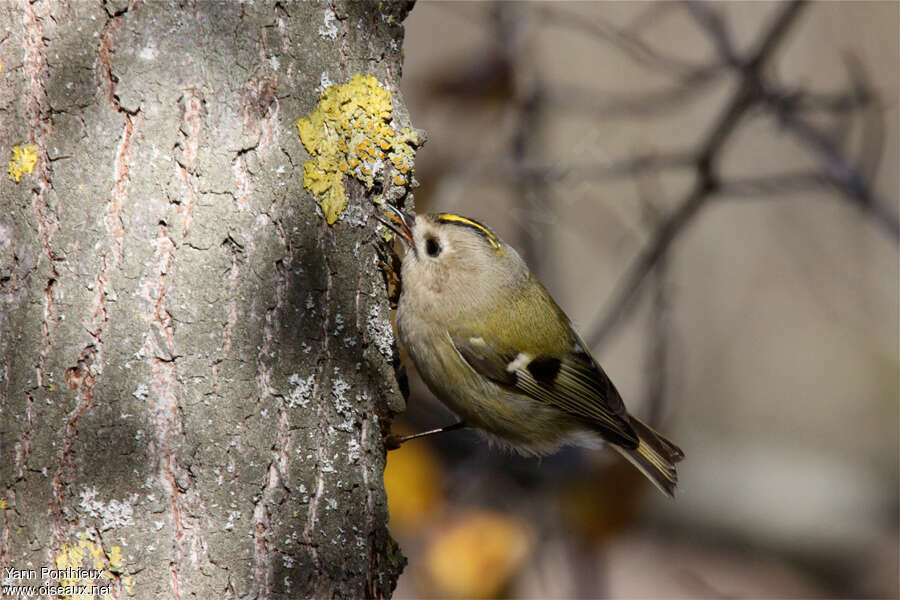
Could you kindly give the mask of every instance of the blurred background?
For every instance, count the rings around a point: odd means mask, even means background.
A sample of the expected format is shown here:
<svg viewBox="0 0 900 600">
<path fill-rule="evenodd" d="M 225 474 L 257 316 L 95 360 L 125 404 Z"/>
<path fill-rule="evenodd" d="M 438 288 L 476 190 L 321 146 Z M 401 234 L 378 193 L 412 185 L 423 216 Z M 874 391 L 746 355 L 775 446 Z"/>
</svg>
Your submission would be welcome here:
<svg viewBox="0 0 900 600">
<path fill-rule="evenodd" d="M 403 90 L 413 121 L 430 139 L 417 158 L 416 210 L 456 212 L 484 221 L 520 250 L 589 343 L 633 411 L 684 448 L 677 499 L 667 500 L 615 453 L 569 449 L 541 460 L 520 458 L 493 449 L 468 430 L 411 442 L 389 454 L 386 476 L 393 534 L 409 559 L 396 598 L 803 598 L 898 597 L 898 272 L 898 3 L 448 3 L 420 2 L 407 20 Z M 410 407 L 394 428 L 407 433 L 453 423 L 454 417 L 431 397 L 410 368 Z"/>
</svg>

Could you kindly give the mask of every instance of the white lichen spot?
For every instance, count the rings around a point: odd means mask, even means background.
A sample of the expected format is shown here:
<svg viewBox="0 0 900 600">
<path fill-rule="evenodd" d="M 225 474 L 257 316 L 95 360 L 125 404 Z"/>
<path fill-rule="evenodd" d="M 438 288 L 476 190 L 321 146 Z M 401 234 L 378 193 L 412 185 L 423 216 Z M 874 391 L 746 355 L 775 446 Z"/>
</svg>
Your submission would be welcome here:
<svg viewBox="0 0 900 600">
<path fill-rule="evenodd" d="M 103 522 L 100 530 L 106 530 L 111 528 L 125 526 L 131 523 L 133 516 L 133 509 L 131 504 L 113 499 L 107 504 L 105 512 L 102 516 Z"/>
<path fill-rule="evenodd" d="M 292 568 L 296 562 L 291 555 L 286 553 L 282 555 L 283 564 L 285 568 Z"/>
<path fill-rule="evenodd" d="M 357 462 L 361 457 L 361 447 L 358 441 L 354 438 L 350 438 L 348 441 L 348 450 L 347 454 L 348 464 L 353 464 Z"/>
<path fill-rule="evenodd" d="M 90 487 L 84 487 L 80 493 L 81 501 L 79 506 L 88 516 L 102 520 L 100 530 L 106 530 L 131 524 L 133 517 L 133 509 L 130 502 L 113 499 L 107 504 L 96 498 L 98 494 L 96 488 Z M 137 497 L 133 495 L 131 501 L 135 501 Z"/>
<path fill-rule="evenodd" d="M 234 510 L 228 510 L 228 518 L 226 523 L 223 528 L 227 531 L 231 531 L 234 527 L 234 523 L 235 519 L 240 519 L 241 514 L 240 511 Z"/>
<path fill-rule="evenodd" d="M 289 408 L 306 407 L 311 399 L 315 383 L 315 376 L 313 375 L 303 378 L 296 374 L 292 374 L 289 378 L 288 383 L 293 386 L 290 391 L 286 401 Z"/>
<path fill-rule="evenodd" d="M 366 321 L 367 331 L 369 338 L 381 354 L 388 358 L 392 358 L 393 354 L 394 338 L 392 326 L 389 321 L 382 313 L 381 307 L 377 304 L 373 304 L 370 308 Z"/>
<path fill-rule="evenodd" d="M 340 314 L 335 315 L 335 334 L 339 334 L 343 330 L 344 326 L 344 317 Z"/>
<path fill-rule="evenodd" d="M 338 505 L 337 501 L 335 499 L 331 498 L 326 498 L 325 500 L 326 506 L 326 510 L 336 510 Z"/>
<path fill-rule="evenodd" d="M 134 397 L 140 400 L 146 400 L 149 396 L 149 389 L 144 383 L 140 383 L 132 394 Z"/>
<path fill-rule="evenodd" d="M 337 376 L 337 369 L 335 369 L 335 377 L 332 383 L 332 394 L 334 398 L 334 404 L 336 409 L 339 413 L 346 414 L 352 413 L 352 405 L 347 394 L 351 390 L 351 386 L 346 382 Z"/>
<path fill-rule="evenodd" d="M 90 516 L 95 518 L 99 517 L 104 505 L 96 499 L 97 493 L 96 489 L 92 487 L 84 487 L 80 494 L 81 499 L 80 508 Z"/>
<path fill-rule="evenodd" d="M 320 81 L 319 85 L 315 89 L 316 93 L 320 95 L 324 92 L 325 89 L 334 85 L 333 81 L 331 80 L 329 75 L 327 71 L 323 71 L 320 76 Z"/>
<path fill-rule="evenodd" d="M 151 44 L 142 48 L 138 56 L 143 60 L 148 60 L 146 61 L 154 60 L 158 55 L 158 51 L 155 45 Z"/>
<path fill-rule="evenodd" d="M 268 58 L 268 62 L 272 70 L 278 70 L 280 66 L 280 62 L 277 56 L 272 56 Z"/>
<path fill-rule="evenodd" d="M 367 219 L 366 214 L 361 206 L 357 204 L 353 204 L 348 206 L 340 216 L 339 220 L 355 227 L 365 227 L 367 223 Z"/>
<path fill-rule="evenodd" d="M 338 29 L 336 25 L 336 14 L 331 9 L 327 9 L 324 14 L 323 25 L 319 28 L 318 32 L 322 37 L 332 39 L 330 40 L 335 40 L 338 34 Z"/>
</svg>

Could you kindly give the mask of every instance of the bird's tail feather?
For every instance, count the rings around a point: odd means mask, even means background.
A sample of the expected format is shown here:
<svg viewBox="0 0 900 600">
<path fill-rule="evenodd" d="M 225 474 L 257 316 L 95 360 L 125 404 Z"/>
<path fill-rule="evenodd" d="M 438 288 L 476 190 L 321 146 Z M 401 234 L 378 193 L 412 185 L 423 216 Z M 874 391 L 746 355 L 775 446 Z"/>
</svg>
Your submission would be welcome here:
<svg viewBox="0 0 900 600">
<path fill-rule="evenodd" d="M 631 449 L 614 446 L 621 454 L 650 479 L 653 484 L 669 497 L 673 497 L 677 481 L 677 476 L 675 464 L 685 456 L 681 449 L 635 417 L 631 417 L 630 422 L 640 440 L 638 447 Z"/>
</svg>

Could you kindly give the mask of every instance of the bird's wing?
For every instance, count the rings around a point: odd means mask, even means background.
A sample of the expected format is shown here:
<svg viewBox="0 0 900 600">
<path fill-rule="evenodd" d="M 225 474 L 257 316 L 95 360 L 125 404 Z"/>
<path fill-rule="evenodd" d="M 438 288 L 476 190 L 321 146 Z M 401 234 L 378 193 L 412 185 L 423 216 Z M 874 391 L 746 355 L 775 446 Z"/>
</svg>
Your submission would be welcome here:
<svg viewBox="0 0 900 600">
<path fill-rule="evenodd" d="M 582 420 L 609 441 L 627 448 L 636 448 L 640 440 L 632 427 L 624 404 L 618 392 L 606 374 L 585 349 L 573 332 L 569 350 L 561 353 L 562 358 L 534 353 L 505 350 L 509 345 L 500 340 L 493 344 L 478 336 L 469 334 L 451 335 L 452 343 L 460 355 L 474 371 L 502 387 L 556 407 Z"/>
</svg>

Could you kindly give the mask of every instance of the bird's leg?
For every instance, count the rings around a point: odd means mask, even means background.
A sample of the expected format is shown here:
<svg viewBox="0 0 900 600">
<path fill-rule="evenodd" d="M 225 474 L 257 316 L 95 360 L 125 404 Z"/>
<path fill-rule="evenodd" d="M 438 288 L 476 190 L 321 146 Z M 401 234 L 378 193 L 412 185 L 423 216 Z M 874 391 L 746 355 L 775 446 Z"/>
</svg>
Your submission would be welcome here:
<svg viewBox="0 0 900 600">
<path fill-rule="evenodd" d="M 443 427 L 425 431 L 410 435 L 399 437 L 392 434 L 385 437 L 385 446 L 387 450 L 394 450 L 398 448 L 405 442 L 414 439 L 451 431 L 466 427 L 464 420 L 459 422 Z"/>
</svg>

